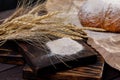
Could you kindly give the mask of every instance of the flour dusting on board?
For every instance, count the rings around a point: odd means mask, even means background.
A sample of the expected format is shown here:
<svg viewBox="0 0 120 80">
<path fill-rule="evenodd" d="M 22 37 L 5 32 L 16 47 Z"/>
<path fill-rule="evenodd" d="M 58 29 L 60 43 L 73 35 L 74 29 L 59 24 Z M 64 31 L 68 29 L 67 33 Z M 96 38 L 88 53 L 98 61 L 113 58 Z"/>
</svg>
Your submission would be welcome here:
<svg viewBox="0 0 120 80">
<path fill-rule="evenodd" d="M 82 51 L 84 47 L 79 43 L 69 38 L 63 38 L 56 40 L 47 42 L 46 44 L 47 46 L 50 50 L 52 54 L 56 54 L 64 56 L 65 55 L 70 55 L 75 54 L 81 51 L 81 49 Z"/>
</svg>

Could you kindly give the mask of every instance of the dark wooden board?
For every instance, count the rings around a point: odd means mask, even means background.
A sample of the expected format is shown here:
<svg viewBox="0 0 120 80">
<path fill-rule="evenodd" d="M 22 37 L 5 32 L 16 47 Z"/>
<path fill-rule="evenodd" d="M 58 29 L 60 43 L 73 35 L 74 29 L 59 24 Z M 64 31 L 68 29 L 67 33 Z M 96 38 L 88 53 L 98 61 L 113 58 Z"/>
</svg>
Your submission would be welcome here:
<svg viewBox="0 0 120 80">
<path fill-rule="evenodd" d="M 44 50 L 44 49 L 37 48 L 29 44 L 25 43 L 19 43 L 21 47 L 22 47 L 24 51 L 23 54 L 24 59 L 25 57 L 26 62 L 38 76 L 40 75 L 53 74 L 57 72 L 70 69 L 80 66 L 82 66 L 95 63 L 97 59 L 97 52 L 89 46 L 82 40 L 79 40 L 79 43 L 84 47 L 83 50 L 80 51 L 75 54 L 67 56 L 68 55 L 63 56 L 59 55 L 52 55 L 50 51 L 48 52 L 50 53 L 46 53 Z M 60 59 L 56 58 L 55 56 L 59 57 Z M 63 60 L 61 62 L 60 58 L 61 59 Z"/>
<path fill-rule="evenodd" d="M 83 67 L 79 67 L 69 70 L 63 72 L 59 72 L 53 75 L 46 76 L 42 77 L 44 76 L 36 77 L 35 75 L 30 67 L 26 65 L 23 69 L 23 78 L 25 79 L 29 79 L 27 80 L 31 79 L 44 80 L 101 80 L 103 72 L 104 65 L 104 61 L 102 57 L 100 56 L 98 56 L 98 59 L 96 63 L 92 65 L 88 65 Z"/>
<path fill-rule="evenodd" d="M 28 79 L 24 79 L 22 78 L 22 74 L 23 70 L 22 72 L 23 67 L 21 66 L 10 65 L 4 64 L 0 64 L 0 80 L 26 80 Z M 105 66 L 102 80 L 120 80 L 120 71 L 114 69 L 108 65 L 105 64 Z M 65 79 L 59 79 L 62 80 L 67 80 Z M 87 80 L 91 80 L 89 79 L 84 79 Z M 35 80 L 39 80 L 41 79 L 37 79 Z M 46 79 L 49 80 L 51 79 Z M 73 79 L 68 79 L 71 80 Z M 93 80 L 95 79 L 90 79 Z M 28 80 L 30 80 L 29 78 Z"/>
<path fill-rule="evenodd" d="M 24 65 L 25 61 L 23 59 L 22 55 L 18 54 L 19 55 L 6 54 L 3 53 L 2 55 L 0 52 L 0 63 L 12 64 L 17 65 Z"/>
</svg>

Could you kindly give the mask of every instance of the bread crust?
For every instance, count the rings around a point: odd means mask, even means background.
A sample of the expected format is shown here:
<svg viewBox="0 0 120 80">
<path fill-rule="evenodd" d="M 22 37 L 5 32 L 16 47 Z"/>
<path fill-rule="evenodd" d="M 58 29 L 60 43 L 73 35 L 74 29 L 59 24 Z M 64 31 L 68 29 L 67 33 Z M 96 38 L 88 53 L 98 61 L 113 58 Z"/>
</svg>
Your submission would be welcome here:
<svg viewBox="0 0 120 80">
<path fill-rule="evenodd" d="M 114 7 L 116 6 L 111 5 L 107 7 L 105 7 L 107 8 L 100 11 L 95 14 L 94 13 L 94 12 L 87 11 L 89 12 L 85 11 L 84 4 L 80 9 L 78 16 L 79 16 L 80 23 L 84 26 L 89 27 L 102 28 L 106 30 L 106 31 L 113 32 L 120 32 L 120 8 Z M 88 5 L 87 7 L 89 7 Z"/>
</svg>

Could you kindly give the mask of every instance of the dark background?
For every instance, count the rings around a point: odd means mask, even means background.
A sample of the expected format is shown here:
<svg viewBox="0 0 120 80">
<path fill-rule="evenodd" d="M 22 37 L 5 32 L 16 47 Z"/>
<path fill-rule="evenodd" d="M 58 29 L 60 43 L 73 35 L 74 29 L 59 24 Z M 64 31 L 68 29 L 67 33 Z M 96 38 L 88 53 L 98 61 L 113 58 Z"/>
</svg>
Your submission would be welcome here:
<svg viewBox="0 0 120 80">
<path fill-rule="evenodd" d="M 3 11 L 12 9 L 16 8 L 18 2 L 21 2 L 22 4 L 23 0 L 0 0 L 0 12 Z M 37 1 L 39 1 L 37 0 L 27 0 L 30 1 L 33 3 Z M 40 1 L 40 3 L 42 3 L 47 0 L 39 0 Z"/>
<path fill-rule="evenodd" d="M 2 11 L 12 9 L 16 7 L 18 0 L 0 0 L 0 11 Z"/>
</svg>

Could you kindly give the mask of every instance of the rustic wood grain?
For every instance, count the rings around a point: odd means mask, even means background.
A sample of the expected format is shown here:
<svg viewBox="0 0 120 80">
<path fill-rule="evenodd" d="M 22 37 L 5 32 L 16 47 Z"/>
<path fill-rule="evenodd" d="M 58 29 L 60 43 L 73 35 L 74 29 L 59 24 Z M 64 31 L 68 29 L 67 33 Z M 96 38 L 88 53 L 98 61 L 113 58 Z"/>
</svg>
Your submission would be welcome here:
<svg viewBox="0 0 120 80">
<path fill-rule="evenodd" d="M 102 57 L 99 56 L 98 59 L 97 63 L 92 65 L 87 65 L 89 66 L 75 68 L 71 70 L 65 71 L 67 72 L 62 72 L 58 73 L 55 75 L 50 76 L 51 79 L 54 80 L 59 80 L 56 78 L 64 79 L 65 78 L 67 80 L 71 79 L 71 78 L 68 77 L 72 77 L 72 79 L 72 80 L 83 80 L 81 79 L 86 80 L 86 79 L 93 80 L 100 80 L 102 77 L 103 70 L 104 64 L 104 59 L 103 61 Z"/>
<path fill-rule="evenodd" d="M 46 79 L 53 80 L 87 80 L 85 79 L 92 80 L 101 80 L 103 72 L 104 62 L 103 58 L 100 56 L 98 56 L 98 59 L 96 63 L 92 65 L 88 65 L 83 67 L 79 67 L 69 70 L 63 72 L 59 72 L 53 75 L 42 77 L 44 76 L 38 77 L 36 77 L 32 70 L 29 66 L 25 66 L 23 69 L 23 78 L 28 79 L 36 79 L 40 80 L 38 79 L 48 80 Z"/>
<path fill-rule="evenodd" d="M 0 61 L 1 63 L 14 64 L 19 65 L 23 65 L 25 62 L 21 54 L 22 53 L 20 49 L 14 41 L 7 41 L 4 45 L 0 46 Z"/>
<path fill-rule="evenodd" d="M 19 55 L 13 55 L 9 54 L 11 55 L 7 54 L 0 54 L 0 63 L 12 64 L 17 65 L 24 65 L 25 62 L 24 61 L 22 56 L 18 54 Z"/>
<path fill-rule="evenodd" d="M 83 41 L 81 40 L 79 40 L 79 42 L 84 48 L 83 50 L 73 55 L 67 56 L 60 56 L 65 63 L 71 67 L 68 67 L 61 62 L 63 61 L 59 61 L 61 60 L 55 58 L 56 54 L 55 56 L 49 56 L 48 57 L 45 52 L 41 52 L 41 50 L 33 46 L 26 43 L 19 43 L 22 49 L 23 47 L 24 51 L 23 56 L 25 58 L 26 62 L 32 69 L 33 70 L 35 70 L 32 72 L 36 72 L 36 75 L 43 75 L 55 73 L 61 71 L 66 70 L 80 66 L 82 66 L 95 63 L 97 59 L 97 55 L 96 51 L 95 51 Z M 72 57 L 75 59 L 66 59 L 63 57 Z M 32 53 L 30 55 L 26 52 Z M 52 65 L 50 60 L 50 59 L 52 60 Z M 49 52 L 50 55 L 51 55 L 50 53 L 52 52 Z M 44 57 L 42 56 L 46 56 L 47 57 Z M 54 67 L 55 65 L 56 69 Z M 32 57 L 33 56 L 34 56 L 36 57 Z M 41 65 L 38 64 L 43 64 Z M 49 69 L 49 73 L 48 71 Z"/>
</svg>

